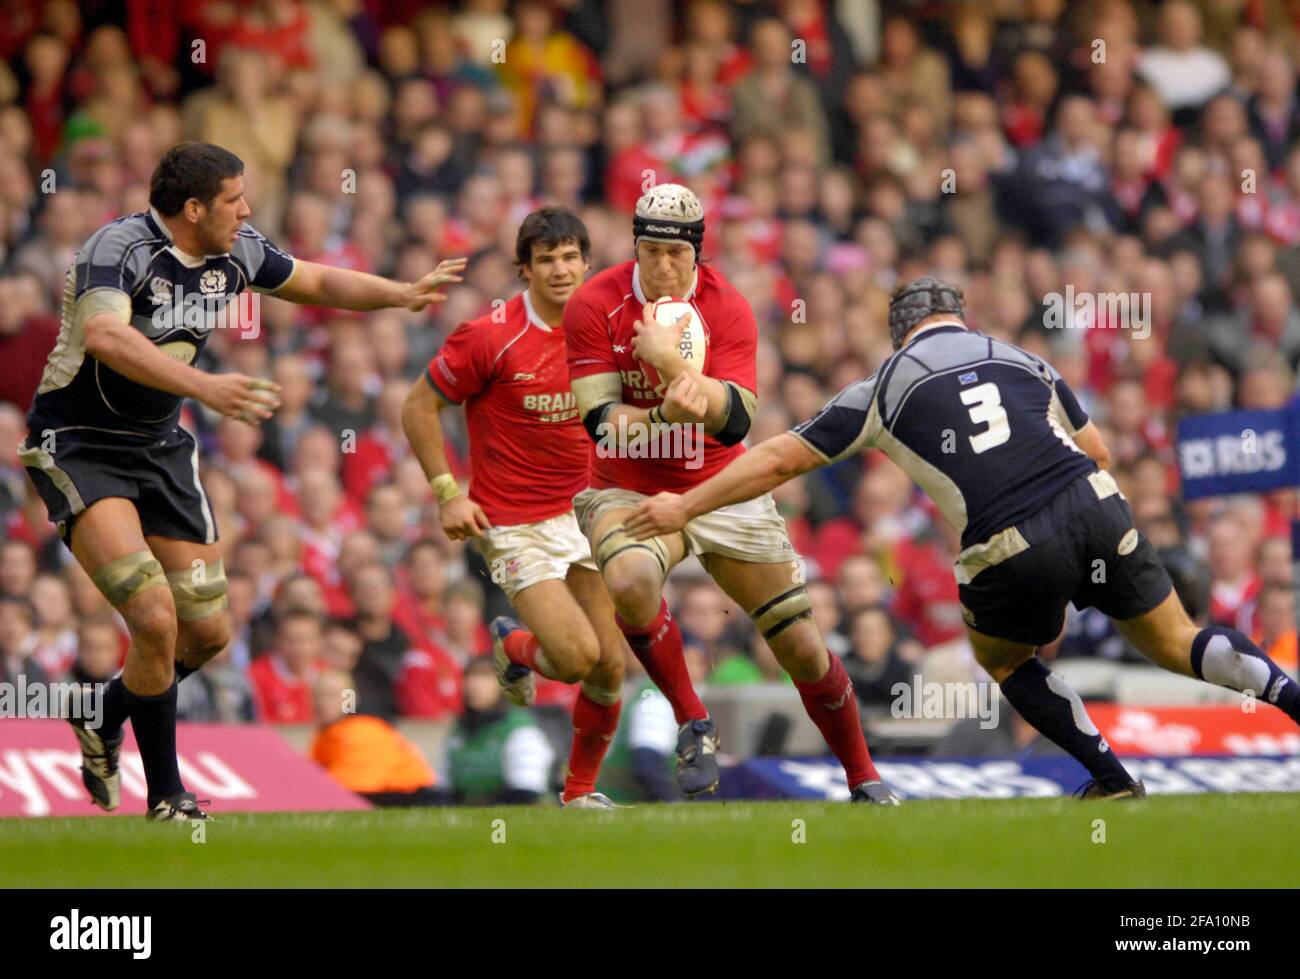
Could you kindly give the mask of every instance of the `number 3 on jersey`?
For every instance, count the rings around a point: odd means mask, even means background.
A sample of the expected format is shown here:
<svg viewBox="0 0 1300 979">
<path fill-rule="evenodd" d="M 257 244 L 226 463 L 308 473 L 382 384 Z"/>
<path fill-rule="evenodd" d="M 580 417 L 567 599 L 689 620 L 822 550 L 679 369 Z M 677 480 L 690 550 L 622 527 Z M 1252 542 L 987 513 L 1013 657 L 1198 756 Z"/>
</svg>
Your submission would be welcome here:
<svg viewBox="0 0 1300 979">
<path fill-rule="evenodd" d="M 978 454 L 1009 441 L 1010 433 L 1007 414 L 1001 405 L 1001 396 L 996 384 L 988 382 L 960 392 L 961 401 L 969 407 L 969 413 L 972 423 L 987 423 L 988 429 L 969 437 L 973 451 Z"/>
</svg>

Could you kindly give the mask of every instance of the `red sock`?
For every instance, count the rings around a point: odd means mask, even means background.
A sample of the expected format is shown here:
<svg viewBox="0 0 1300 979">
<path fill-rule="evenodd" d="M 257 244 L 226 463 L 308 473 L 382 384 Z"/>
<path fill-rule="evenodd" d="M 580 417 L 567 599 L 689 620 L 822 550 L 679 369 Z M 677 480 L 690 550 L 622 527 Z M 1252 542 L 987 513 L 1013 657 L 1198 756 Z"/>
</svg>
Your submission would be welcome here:
<svg viewBox="0 0 1300 979">
<path fill-rule="evenodd" d="M 566 803 L 577 797 L 594 791 L 601 764 L 617 729 L 621 708 L 621 699 L 607 705 L 592 700 L 583 689 L 575 702 L 572 715 L 574 732 L 562 798 Z"/>
<path fill-rule="evenodd" d="M 694 691 L 684 659 L 681 633 L 667 606 L 666 600 L 661 600 L 660 610 L 652 621 L 644 627 L 631 626 L 616 615 L 616 621 L 628 641 L 629 645 L 651 679 L 672 705 L 677 723 L 681 725 L 691 720 L 708 718 L 708 713 Z"/>
<path fill-rule="evenodd" d="M 513 663 L 525 666 L 534 671 L 539 672 L 536 662 L 536 657 L 541 647 L 535 635 L 523 629 L 518 629 L 508 634 L 503 641 L 503 648 L 509 660 Z"/>
<path fill-rule="evenodd" d="M 850 788 L 880 777 L 872 761 L 863 733 L 857 700 L 850 680 L 839 657 L 829 652 L 830 668 L 821 680 L 795 683 L 807 712 L 844 768 Z"/>
</svg>

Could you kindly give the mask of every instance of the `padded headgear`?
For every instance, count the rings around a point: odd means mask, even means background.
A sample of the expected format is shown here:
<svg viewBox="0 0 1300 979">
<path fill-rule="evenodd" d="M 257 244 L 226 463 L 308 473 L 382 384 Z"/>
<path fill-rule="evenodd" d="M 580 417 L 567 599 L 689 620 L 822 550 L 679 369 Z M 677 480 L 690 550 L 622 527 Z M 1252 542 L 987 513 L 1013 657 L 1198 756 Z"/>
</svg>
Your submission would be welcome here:
<svg viewBox="0 0 1300 979">
<path fill-rule="evenodd" d="M 908 333 L 921 321 L 935 314 L 949 313 L 960 317 L 963 312 L 963 294 L 960 288 L 944 282 L 932 276 L 924 276 L 898 286 L 892 297 L 889 309 L 889 324 L 891 340 L 895 351 L 901 348 Z"/>
<path fill-rule="evenodd" d="M 704 215 L 702 206 L 696 194 L 681 184 L 668 183 L 654 186 L 637 201 L 633 222 L 634 244 L 642 238 L 664 241 L 686 241 L 692 245 L 698 261 L 704 233 Z"/>
</svg>

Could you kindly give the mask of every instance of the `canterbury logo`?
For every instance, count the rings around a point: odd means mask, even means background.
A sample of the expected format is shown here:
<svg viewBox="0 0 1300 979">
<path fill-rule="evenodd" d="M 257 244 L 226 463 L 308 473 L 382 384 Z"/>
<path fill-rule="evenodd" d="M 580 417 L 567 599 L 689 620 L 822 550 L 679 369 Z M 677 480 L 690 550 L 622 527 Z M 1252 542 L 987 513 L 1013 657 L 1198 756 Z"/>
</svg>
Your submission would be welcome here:
<svg viewBox="0 0 1300 979">
<path fill-rule="evenodd" d="M 1134 551 L 1138 543 L 1138 533 L 1136 529 L 1131 529 L 1122 537 L 1117 549 L 1119 556 L 1128 555 Z"/>
<path fill-rule="evenodd" d="M 1276 704 L 1284 687 L 1289 681 L 1287 677 L 1283 676 L 1279 676 L 1270 687 L 1267 693 L 1267 699 L 1271 704 Z"/>
</svg>

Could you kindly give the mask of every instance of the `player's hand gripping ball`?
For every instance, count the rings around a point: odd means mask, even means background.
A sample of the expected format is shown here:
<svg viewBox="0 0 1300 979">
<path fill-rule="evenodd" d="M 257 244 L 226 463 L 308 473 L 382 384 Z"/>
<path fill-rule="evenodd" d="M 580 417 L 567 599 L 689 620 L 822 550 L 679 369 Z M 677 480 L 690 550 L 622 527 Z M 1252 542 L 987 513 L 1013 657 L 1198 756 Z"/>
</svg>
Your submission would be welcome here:
<svg viewBox="0 0 1300 979">
<path fill-rule="evenodd" d="M 707 338 L 697 310 L 687 301 L 670 297 L 657 300 L 645 306 L 642 320 L 634 327 L 636 334 L 632 346 L 649 386 L 662 398 L 666 387 L 660 368 L 676 354 L 689 366 L 702 372 L 705 364 Z"/>
</svg>

